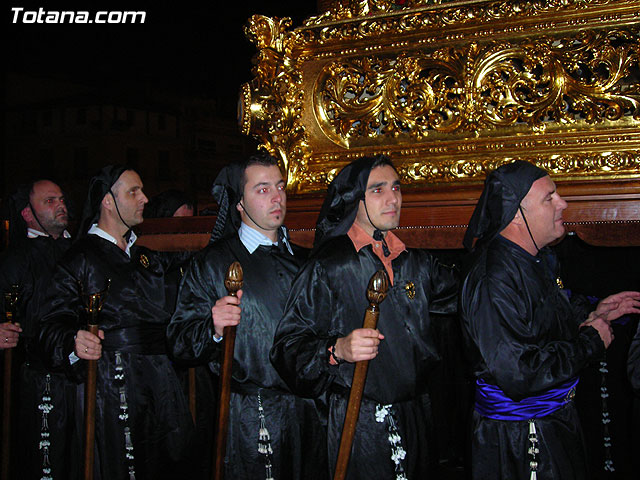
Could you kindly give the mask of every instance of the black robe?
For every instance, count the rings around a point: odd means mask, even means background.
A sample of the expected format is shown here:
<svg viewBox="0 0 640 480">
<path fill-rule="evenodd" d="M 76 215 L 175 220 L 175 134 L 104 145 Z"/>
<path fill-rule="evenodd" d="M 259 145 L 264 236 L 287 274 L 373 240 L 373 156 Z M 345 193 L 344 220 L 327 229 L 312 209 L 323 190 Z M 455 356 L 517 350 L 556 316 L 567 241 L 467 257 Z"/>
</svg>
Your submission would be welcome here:
<svg viewBox="0 0 640 480">
<path fill-rule="evenodd" d="M 391 447 L 389 441 L 389 418 L 377 422 L 375 413 L 378 405 L 389 405 L 406 455 L 402 463 L 408 479 L 417 480 L 428 478 L 430 467 L 428 432 L 430 425 L 430 404 L 427 392 L 427 380 L 430 372 L 439 358 L 432 335 L 431 313 L 451 314 L 456 311 L 458 282 L 456 271 L 440 264 L 426 251 L 409 249 L 392 261 L 394 282 L 381 306 L 377 327 L 385 337 L 380 344 L 377 357 L 370 361 L 348 472 L 348 479 L 395 479 L 396 468 L 391 459 Z M 329 392 L 328 442 L 329 464 L 332 470 L 335 465 L 354 367 L 352 363 L 330 365 L 328 348 L 335 340 L 361 327 L 367 305 L 366 290 L 370 277 L 384 266 L 369 245 L 357 252 L 350 238 L 345 235 L 328 241 L 303 268 L 293 285 L 282 320 L 278 328 L 271 354 L 272 363 L 293 391 L 306 397 L 316 397 Z"/>
<path fill-rule="evenodd" d="M 18 416 L 13 419 L 14 440 L 11 467 L 13 478 L 30 479 L 40 479 L 43 475 L 43 468 L 47 468 L 40 444 L 47 432 L 43 428 L 43 411 L 38 406 L 47 404 L 52 407 L 46 416 L 49 436 L 48 462 L 51 476 L 55 479 L 72 478 L 74 469 L 70 447 L 75 397 L 75 384 L 68 379 L 64 373 L 46 368 L 41 359 L 37 348 L 40 308 L 43 295 L 50 282 L 57 262 L 71 245 L 71 239 L 40 236 L 32 239 L 27 239 L 5 252 L 0 262 L 0 304 L 4 301 L 4 293 L 9 291 L 12 285 L 18 285 L 19 302 L 16 321 L 20 323 L 22 330 L 17 348 L 13 349 L 14 379 L 20 379 L 11 383 L 17 386 L 17 395 Z M 50 401 L 43 401 L 43 395 L 51 397 Z M 4 306 L 1 311 L 4 318 Z"/>
<path fill-rule="evenodd" d="M 180 360 L 209 362 L 215 374 L 219 374 L 222 343 L 215 343 L 211 308 L 218 299 L 227 295 L 223 280 L 232 261 L 240 261 L 244 275 L 241 321 L 236 332 L 229 419 L 229 430 L 225 463 L 225 478 L 256 480 L 265 477 L 265 458 L 257 451 L 260 426 L 258 410 L 258 393 L 261 399 L 272 448 L 273 477 L 277 480 L 327 478 L 320 414 L 314 402 L 293 396 L 269 362 L 269 352 L 291 283 L 306 254 L 298 246 L 293 246 L 294 256 L 275 247 L 260 246 L 250 255 L 236 234 L 209 246 L 195 256 L 182 281 L 176 311 L 168 328 L 168 335 L 173 354 Z"/>
<path fill-rule="evenodd" d="M 632 439 L 633 445 L 640 445 L 640 322 L 638 322 L 637 329 L 630 346 L 628 354 L 627 368 L 628 378 L 634 393 L 632 419 Z M 633 468 L 637 471 L 640 469 L 640 455 L 634 454 L 632 461 Z"/>
<path fill-rule="evenodd" d="M 213 451 L 212 447 L 215 425 L 217 390 L 217 379 L 212 373 L 207 364 L 189 361 L 183 361 L 170 355 L 186 396 L 191 400 L 190 395 L 190 381 L 193 374 L 195 413 L 191 412 L 195 422 L 195 434 L 189 447 L 188 464 L 182 473 L 183 477 L 192 480 L 210 480 L 211 476 L 212 459 Z M 165 272 L 165 293 L 167 308 L 172 314 L 175 310 L 180 283 L 194 253 L 190 252 L 162 252 L 161 254 L 170 266 Z"/>
<path fill-rule="evenodd" d="M 638 323 L 637 329 L 629 349 L 627 367 L 628 373 L 628 377 L 635 395 L 640 398 L 640 323 Z"/>
<path fill-rule="evenodd" d="M 555 257 L 545 248 L 536 257 L 499 235 L 480 253 L 463 285 L 460 298 L 462 320 L 467 339 L 468 351 L 476 377 L 500 388 L 507 396 L 516 401 L 538 395 L 579 375 L 582 368 L 603 354 L 604 345 L 595 329 L 590 327 L 579 330 L 579 324 L 586 318 L 587 310 L 573 306 L 557 283 Z M 515 421 L 494 420 L 473 411 L 472 478 L 480 479 L 529 478 L 528 438 L 529 428 L 527 420 Z M 549 478 L 566 480 L 587 478 L 584 443 L 574 402 L 569 402 L 560 409 L 534 421 L 539 441 L 538 478 Z"/>
<path fill-rule="evenodd" d="M 88 235 L 75 244 L 58 266 L 48 295 L 41 322 L 40 343 L 48 359 L 55 368 L 64 368 L 80 382 L 85 378 L 86 362 L 81 359 L 72 364 L 68 358 L 74 348 L 74 336 L 87 322 L 82 296 L 102 291 L 110 283 L 99 318 L 99 328 L 105 332 L 102 357 L 98 362 L 97 385 L 95 479 L 102 480 L 129 478 L 128 473 L 133 467 L 137 479 L 177 478 L 180 472 L 180 460 L 184 455 L 193 427 L 185 397 L 172 365 L 166 353 L 165 332 L 170 316 L 165 307 L 164 266 L 157 254 L 142 247 L 131 246 L 131 258 L 116 245 L 95 235 Z M 82 418 L 79 414 L 78 429 L 82 430 Z M 81 384 L 79 394 L 84 392 Z M 133 451 L 126 449 L 132 445 Z"/>
</svg>

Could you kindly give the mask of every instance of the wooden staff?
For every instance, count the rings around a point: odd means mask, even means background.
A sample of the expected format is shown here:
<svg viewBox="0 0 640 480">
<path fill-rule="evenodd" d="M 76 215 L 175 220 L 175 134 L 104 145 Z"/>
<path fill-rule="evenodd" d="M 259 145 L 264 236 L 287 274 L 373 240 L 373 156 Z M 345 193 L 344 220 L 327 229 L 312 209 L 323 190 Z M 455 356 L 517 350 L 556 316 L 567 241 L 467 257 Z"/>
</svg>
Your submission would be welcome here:
<svg viewBox="0 0 640 480">
<path fill-rule="evenodd" d="M 334 476 L 334 480 L 343 480 L 346 474 L 357 423 L 367 372 L 369 360 L 356 362 L 345 418 Z M 365 311 L 363 328 L 376 329 L 379 315 L 379 304 L 386 298 L 389 282 L 388 276 L 385 270 L 379 270 L 370 279 L 366 293 L 369 305 Z"/>
<path fill-rule="evenodd" d="M 10 460 L 11 423 L 12 377 L 12 363 L 13 349 L 4 349 L 3 405 L 3 412 L 2 416 L 3 420 L 2 437 L 2 458 L 1 473 L 0 478 L 9 478 Z M 18 300 L 18 285 L 12 285 L 10 292 L 4 293 L 6 322 L 13 323 L 15 319 Z"/>
<path fill-rule="evenodd" d="M 2 224 L 3 226 L 3 237 L 4 241 L 3 250 L 7 250 L 9 246 L 10 241 L 9 236 L 10 223 L 9 220 L 4 220 Z"/>
<path fill-rule="evenodd" d="M 219 406 L 215 437 L 214 468 L 214 480 L 222 480 L 224 477 L 224 462 L 228 429 L 230 395 L 231 391 L 232 369 L 236 331 L 236 326 L 226 326 L 223 331 L 223 356 L 221 364 L 219 380 Z M 229 296 L 237 297 L 237 291 L 241 289 L 243 284 L 243 271 L 240 263 L 236 261 L 231 264 L 228 270 L 224 283 Z"/>
<path fill-rule="evenodd" d="M 85 385 L 85 404 L 84 421 L 85 425 L 84 440 L 84 480 L 93 480 L 95 436 L 95 418 L 96 396 L 97 360 L 87 360 L 87 375 Z M 109 287 L 110 281 L 108 281 L 106 289 L 100 292 L 89 295 L 87 303 L 85 308 L 89 317 L 87 326 L 87 330 L 91 333 L 97 336 L 99 331 L 98 320 L 98 315 L 103 306 L 106 293 Z"/>
</svg>

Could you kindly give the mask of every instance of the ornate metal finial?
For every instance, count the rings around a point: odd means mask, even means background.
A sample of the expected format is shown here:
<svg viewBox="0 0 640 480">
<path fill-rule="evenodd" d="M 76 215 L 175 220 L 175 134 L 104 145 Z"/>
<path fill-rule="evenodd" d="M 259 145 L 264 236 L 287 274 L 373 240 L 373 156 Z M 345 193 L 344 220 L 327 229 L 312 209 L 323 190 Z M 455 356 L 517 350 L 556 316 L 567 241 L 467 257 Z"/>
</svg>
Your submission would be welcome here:
<svg viewBox="0 0 640 480">
<path fill-rule="evenodd" d="M 370 279 L 367 289 L 367 298 L 372 307 L 376 308 L 386 297 L 389 285 L 389 277 L 385 270 L 381 269 L 376 272 Z"/>
<path fill-rule="evenodd" d="M 224 283 L 226 289 L 231 296 L 236 296 L 237 291 L 242 288 L 243 284 L 243 270 L 239 262 L 235 261 L 230 265 L 225 278 Z"/>
<path fill-rule="evenodd" d="M 109 290 L 111 281 L 107 278 L 107 284 L 105 288 L 101 291 L 91 294 L 87 294 L 83 293 L 82 285 L 78 281 L 80 289 L 80 294 L 83 300 L 85 310 L 89 316 L 90 320 L 88 321 L 91 323 L 97 320 L 97 315 L 101 310 L 103 306 L 108 290 Z"/>
<path fill-rule="evenodd" d="M 10 290 L 4 293 L 4 300 L 6 321 L 10 322 L 14 321 L 16 315 L 16 311 L 19 298 L 19 285 L 10 285 Z"/>
</svg>

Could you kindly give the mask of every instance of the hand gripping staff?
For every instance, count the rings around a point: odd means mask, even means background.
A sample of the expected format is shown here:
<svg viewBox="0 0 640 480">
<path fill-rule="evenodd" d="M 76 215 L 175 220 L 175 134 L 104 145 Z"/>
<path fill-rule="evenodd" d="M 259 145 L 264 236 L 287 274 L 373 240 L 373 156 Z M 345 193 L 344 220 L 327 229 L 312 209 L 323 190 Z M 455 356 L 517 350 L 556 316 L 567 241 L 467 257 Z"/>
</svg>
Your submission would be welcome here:
<svg viewBox="0 0 640 480">
<path fill-rule="evenodd" d="M 87 375 L 85 385 L 85 399 L 84 424 L 85 428 L 84 437 L 84 480 L 93 480 L 94 451 L 95 439 L 95 422 L 96 392 L 97 360 L 87 360 Z M 110 280 L 107 280 L 107 285 L 105 289 L 99 292 L 87 295 L 83 295 L 81 285 L 80 292 L 85 304 L 85 309 L 88 315 L 87 330 L 94 335 L 98 336 L 98 316 L 104 303 L 106 295 L 110 285 Z"/>
<path fill-rule="evenodd" d="M 223 356 L 221 364 L 219 380 L 219 408 L 215 434 L 214 471 L 214 480 L 222 480 L 224 477 L 224 458 L 225 458 L 229 416 L 229 406 L 231 389 L 232 369 L 236 331 L 236 326 L 226 326 L 223 331 Z M 237 297 L 237 291 L 241 289 L 243 284 L 243 271 L 240 263 L 236 261 L 231 264 L 227 272 L 224 283 L 229 296 Z"/>
<path fill-rule="evenodd" d="M 347 470 L 364 388 L 369 360 L 356 362 L 343 428 L 335 471 L 334 480 L 344 480 Z M 370 279 L 366 293 L 369 304 L 365 311 L 363 328 L 376 329 L 379 315 L 379 305 L 386 297 L 389 285 L 389 279 L 385 270 L 379 270 Z"/>
<path fill-rule="evenodd" d="M 1 478 L 9 478 L 10 458 L 11 423 L 12 377 L 12 357 L 13 355 L 12 348 L 6 348 L 4 352 L 3 404 L 3 412 L 2 417 L 3 421 L 2 434 L 2 451 Z M 7 322 L 11 323 L 15 322 L 18 301 L 19 299 L 19 285 L 12 285 L 9 292 L 4 292 L 5 317 Z"/>
</svg>

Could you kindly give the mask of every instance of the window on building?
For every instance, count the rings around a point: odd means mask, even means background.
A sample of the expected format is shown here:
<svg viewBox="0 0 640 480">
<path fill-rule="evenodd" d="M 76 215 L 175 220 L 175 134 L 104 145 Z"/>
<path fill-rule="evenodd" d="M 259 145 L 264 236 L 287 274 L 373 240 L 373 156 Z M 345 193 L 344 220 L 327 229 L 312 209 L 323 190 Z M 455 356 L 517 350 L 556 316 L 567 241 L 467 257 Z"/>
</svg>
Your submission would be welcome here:
<svg viewBox="0 0 640 480">
<path fill-rule="evenodd" d="M 36 112 L 32 111 L 27 111 L 24 116 L 23 121 L 23 131 L 26 133 L 35 133 L 37 130 L 37 119 Z"/>
<path fill-rule="evenodd" d="M 42 126 L 45 127 L 51 127 L 52 125 L 52 111 L 50 110 L 46 110 L 42 112 Z"/>
<path fill-rule="evenodd" d="M 85 125 L 87 122 L 87 113 L 86 108 L 78 108 L 76 112 L 76 124 L 79 125 Z"/>
<path fill-rule="evenodd" d="M 166 122 L 165 115 L 163 114 L 159 114 L 158 117 L 158 129 L 162 131 L 166 130 Z"/>
<path fill-rule="evenodd" d="M 84 146 L 80 147 L 74 147 L 73 166 L 73 173 L 75 178 L 84 178 L 88 176 L 87 172 L 87 168 L 89 159 L 88 147 Z"/>
<path fill-rule="evenodd" d="M 217 150 L 217 146 L 215 141 L 211 140 L 201 139 L 197 139 L 198 152 L 206 154 L 215 154 Z"/>
<path fill-rule="evenodd" d="M 138 169 L 139 165 L 139 149 L 134 147 L 128 147 L 126 151 L 126 166 L 130 167 L 134 169 Z"/>
<path fill-rule="evenodd" d="M 43 178 L 53 178 L 55 170 L 54 158 L 54 154 L 53 149 L 49 148 L 44 148 L 39 150 L 39 171 L 36 176 L 39 176 Z"/>
<path fill-rule="evenodd" d="M 159 180 L 164 181 L 168 181 L 173 180 L 171 172 L 170 163 L 170 158 L 169 151 L 162 150 L 158 152 L 158 176 Z"/>
</svg>

